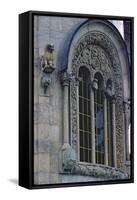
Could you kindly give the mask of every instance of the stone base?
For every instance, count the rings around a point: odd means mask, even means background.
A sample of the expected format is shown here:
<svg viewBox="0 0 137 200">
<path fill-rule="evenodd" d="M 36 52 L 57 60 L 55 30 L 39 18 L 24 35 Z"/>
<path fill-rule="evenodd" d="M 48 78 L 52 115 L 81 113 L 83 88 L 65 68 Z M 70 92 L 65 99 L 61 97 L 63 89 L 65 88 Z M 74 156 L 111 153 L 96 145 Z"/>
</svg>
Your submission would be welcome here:
<svg viewBox="0 0 137 200">
<path fill-rule="evenodd" d="M 130 178 L 131 174 L 131 162 L 130 161 L 126 161 L 125 165 L 126 167 L 126 171 Z"/>
<path fill-rule="evenodd" d="M 72 167 L 76 162 L 76 157 L 75 153 L 73 149 L 70 145 L 69 143 L 64 143 L 60 151 L 59 156 L 59 169 L 60 173 L 66 172 L 70 172 Z"/>
</svg>

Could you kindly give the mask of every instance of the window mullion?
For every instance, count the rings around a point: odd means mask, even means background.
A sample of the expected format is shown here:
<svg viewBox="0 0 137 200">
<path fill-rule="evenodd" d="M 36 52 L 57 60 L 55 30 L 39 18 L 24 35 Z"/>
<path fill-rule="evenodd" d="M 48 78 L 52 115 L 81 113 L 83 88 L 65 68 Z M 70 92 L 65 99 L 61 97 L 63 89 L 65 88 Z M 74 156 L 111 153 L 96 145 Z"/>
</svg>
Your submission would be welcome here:
<svg viewBox="0 0 137 200">
<path fill-rule="evenodd" d="M 104 161 L 105 165 L 108 165 L 108 155 L 109 157 L 108 152 L 108 124 L 106 123 L 108 123 L 107 108 L 107 99 L 105 93 L 103 96 L 104 100 L 103 98 L 104 104 L 104 153 L 105 163 Z"/>
</svg>

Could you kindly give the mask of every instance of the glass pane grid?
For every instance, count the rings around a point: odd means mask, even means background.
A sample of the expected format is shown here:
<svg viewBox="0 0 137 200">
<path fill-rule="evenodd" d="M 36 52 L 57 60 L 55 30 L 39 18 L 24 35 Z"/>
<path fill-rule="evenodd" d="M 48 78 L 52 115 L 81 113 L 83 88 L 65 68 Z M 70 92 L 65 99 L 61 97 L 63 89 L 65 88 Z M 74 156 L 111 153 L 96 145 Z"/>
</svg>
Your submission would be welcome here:
<svg viewBox="0 0 137 200">
<path fill-rule="evenodd" d="M 113 149 L 112 140 L 112 119 L 111 114 L 112 116 L 111 101 L 111 100 L 108 96 L 107 101 L 107 128 L 108 136 L 107 140 L 108 144 L 108 162 L 109 166 L 113 166 L 113 152 L 112 147 Z"/>
<path fill-rule="evenodd" d="M 80 71 L 79 75 L 82 79 L 82 80 L 79 85 L 79 124 L 80 142 L 80 161 L 87 162 L 91 162 L 91 126 L 91 122 L 90 105 L 90 95 L 88 83 L 89 77 L 89 73 L 87 69 L 83 67 L 79 69 L 81 70 Z"/>
<path fill-rule="evenodd" d="M 104 164 L 104 118 L 103 114 L 104 116 L 103 103 L 103 97 L 102 92 L 99 88 L 98 90 L 94 90 L 94 110 L 95 126 L 95 149 L 96 163 L 100 164 Z M 99 85 L 101 85 L 100 83 Z"/>
</svg>

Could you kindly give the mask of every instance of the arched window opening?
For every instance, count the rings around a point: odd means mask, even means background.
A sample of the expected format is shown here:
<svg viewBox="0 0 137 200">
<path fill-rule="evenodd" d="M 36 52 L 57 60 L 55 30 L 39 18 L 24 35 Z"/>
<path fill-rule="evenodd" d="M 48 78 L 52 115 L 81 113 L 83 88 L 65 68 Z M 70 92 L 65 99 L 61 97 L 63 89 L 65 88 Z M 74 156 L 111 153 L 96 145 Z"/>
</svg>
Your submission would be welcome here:
<svg viewBox="0 0 137 200">
<path fill-rule="evenodd" d="M 102 76 L 98 73 L 96 73 L 95 78 L 95 79 L 97 83 L 97 89 L 94 90 L 94 109 L 95 127 L 95 149 L 96 163 L 100 164 L 104 164 L 104 116 L 103 99 L 103 81 Z"/>
<path fill-rule="evenodd" d="M 91 120 L 90 103 L 90 92 L 89 88 L 90 74 L 87 68 L 83 67 L 81 67 L 79 71 L 79 76 L 81 79 L 80 83 L 79 84 L 79 127 L 80 149 L 80 161 L 85 162 L 91 162 L 91 154 L 92 156 L 91 149 Z"/>
</svg>

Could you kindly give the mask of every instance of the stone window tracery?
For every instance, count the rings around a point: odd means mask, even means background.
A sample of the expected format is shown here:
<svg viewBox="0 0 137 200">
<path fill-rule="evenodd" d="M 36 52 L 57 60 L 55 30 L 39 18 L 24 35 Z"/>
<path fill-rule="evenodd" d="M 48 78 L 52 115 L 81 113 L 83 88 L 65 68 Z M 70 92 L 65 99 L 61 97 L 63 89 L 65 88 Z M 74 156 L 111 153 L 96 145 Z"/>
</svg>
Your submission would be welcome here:
<svg viewBox="0 0 137 200">
<path fill-rule="evenodd" d="M 84 66 L 89 70 L 90 74 L 90 96 L 91 118 L 91 146 L 92 150 L 91 154 L 91 163 L 96 164 L 102 164 L 116 167 L 116 132 L 119 125 L 120 125 L 119 130 L 122 130 L 122 126 L 118 123 L 115 116 L 116 114 L 115 103 L 121 104 L 123 90 L 122 89 L 122 79 L 120 79 L 121 75 L 120 66 L 117 53 L 110 40 L 103 34 L 99 32 L 91 32 L 81 37 L 81 38 L 76 45 L 72 61 L 72 74 L 77 78 L 70 81 L 70 101 L 71 103 L 70 108 L 71 111 L 72 109 L 71 118 L 72 148 L 76 151 L 77 159 L 80 161 L 79 134 L 79 121 L 80 116 L 78 114 L 79 110 L 79 106 L 78 95 L 79 87 L 80 82 L 76 81 L 79 75 L 78 73 L 80 68 Z M 102 115 L 102 125 L 98 126 L 99 117 L 97 117 Z M 100 142 L 102 137 L 102 143 L 99 146 L 99 140 Z M 119 98 L 113 98 L 114 94 Z M 107 106 L 110 106 L 108 111 Z M 102 80 L 99 77 L 99 73 Z M 107 127 L 109 122 L 109 128 Z M 112 81 L 113 83 L 113 89 L 112 86 Z M 100 111 L 102 113 L 99 115 Z M 98 90 L 98 86 L 100 87 Z M 111 115 L 109 114 L 111 111 Z"/>
<path fill-rule="evenodd" d="M 89 175 L 93 173 L 95 167 L 95 172 L 99 170 L 99 165 L 104 171 L 103 173 L 105 177 L 113 167 L 116 169 L 122 166 L 122 151 L 121 142 L 123 135 L 123 117 L 121 113 L 123 113 L 123 88 L 121 67 L 118 53 L 111 39 L 103 33 L 96 31 L 87 32 L 87 33 L 81 36 L 73 46 L 73 50 L 71 53 L 69 68 L 64 74 L 68 73 L 66 81 L 68 81 L 70 91 L 69 96 L 69 103 L 70 122 L 69 131 L 71 135 L 71 143 L 66 148 L 66 145 L 63 146 L 63 151 L 68 157 L 64 156 L 65 160 L 65 166 L 73 173 Z M 89 107 L 90 111 L 86 111 L 87 108 L 82 109 L 82 102 L 86 96 L 86 103 L 83 103 L 83 107 Z M 90 122 L 88 126 L 88 132 L 86 129 L 85 121 L 88 121 L 90 118 Z M 64 99 L 66 99 L 65 94 L 64 92 Z M 91 141 L 88 140 L 91 136 Z M 82 93 L 82 86 L 84 90 Z M 66 133 L 65 129 L 63 133 Z M 87 78 L 84 77 L 86 74 Z M 88 142 L 85 143 L 86 139 Z"/>
</svg>

